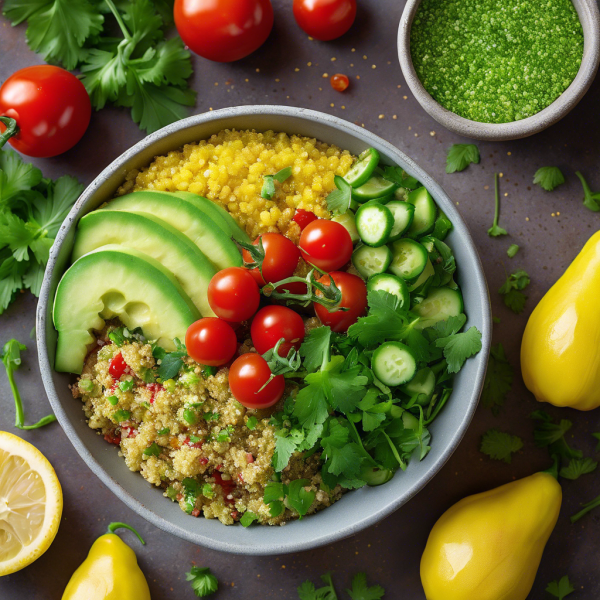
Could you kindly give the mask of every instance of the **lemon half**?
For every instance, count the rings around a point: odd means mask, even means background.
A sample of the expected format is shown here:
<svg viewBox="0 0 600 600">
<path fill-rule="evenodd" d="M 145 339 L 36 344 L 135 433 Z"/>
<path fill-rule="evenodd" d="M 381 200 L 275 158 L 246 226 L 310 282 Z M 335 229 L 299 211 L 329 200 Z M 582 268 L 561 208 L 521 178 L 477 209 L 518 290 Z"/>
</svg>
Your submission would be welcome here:
<svg viewBox="0 0 600 600">
<path fill-rule="evenodd" d="M 0 431 L 0 577 L 20 570 L 35 561 L 48 549 L 55 537 L 58 530 L 62 513 L 63 501 L 61 486 L 53 468 L 44 455 L 31 444 L 8 432 Z"/>
</svg>

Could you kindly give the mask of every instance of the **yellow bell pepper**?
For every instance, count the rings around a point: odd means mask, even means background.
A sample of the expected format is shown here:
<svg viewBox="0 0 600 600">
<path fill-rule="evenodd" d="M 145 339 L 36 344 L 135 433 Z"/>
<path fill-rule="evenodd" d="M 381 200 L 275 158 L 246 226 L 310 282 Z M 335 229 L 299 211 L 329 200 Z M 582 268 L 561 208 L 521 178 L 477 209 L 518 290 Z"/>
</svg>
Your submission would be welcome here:
<svg viewBox="0 0 600 600">
<path fill-rule="evenodd" d="M 557 521 L 562 499 L 562 490 L 556 479 L 550 473 L 542 472 L 510 483 L 489 491 L 464 498 L 445 512 L 432 529 L 421 561 L 421 578 L 427 600 L 525 600 L 532 587 L 545 545 Z"/>
<path fill-rule="evenodd" d="M 521 349 L 521 367 L 525 384 L 539 402 L 547 402 L 560 407 L 570 407 L 582 410 L 591 410 L 600 406 L 600 310 L 598 304 L 600 293 L 600 231 L 593 235 L 566 271 L 542 299 L 534 310 L 526 326 Z"/>
<path fill-rule="evenodd" d="M 146 544 L 133 528 L 123 523 L 111 523 L 106 534 L 97 539 L 92 546 L 86 559 L 75 572 L 69 582 L 62 596 L 62 600 L 151 600 L 149 588 L 144 575 L 138 565 L 135 554 L 131 548 L 120 539 L 114 532 L 118 528 L 124 527 L 134 532 L 142 544 Z"/>
</svg>

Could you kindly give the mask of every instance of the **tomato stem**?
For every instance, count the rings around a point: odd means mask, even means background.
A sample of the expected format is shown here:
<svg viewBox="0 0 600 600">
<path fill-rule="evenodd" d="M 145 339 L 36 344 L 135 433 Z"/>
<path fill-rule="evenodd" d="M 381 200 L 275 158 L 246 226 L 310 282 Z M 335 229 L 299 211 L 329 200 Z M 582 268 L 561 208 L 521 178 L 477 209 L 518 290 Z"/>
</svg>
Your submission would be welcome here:
<svg viewBox="0 0 600 600">
<path fill-rule="evenodd" d="M 5 131 L 0 134 L 0 148 L 2 148 L 10 138 L 18 134 L 19 130 L 18 124 L 15 119 L 8 117 L 4 116 L 0 116 L 0 120 L 6 127 Z"/>
<path fill-rule="evenodd" d="M 142 545 L 145 545 L 145 542 L 138 532 L 131 526 L 127 524 L 120 522 L 111 522 L 108 527 L 108 533 L 113 533 L 114 535 L 116 529 L 124 528 L 129 530 L 133 532 L 138 538 Z"/>
</svg>

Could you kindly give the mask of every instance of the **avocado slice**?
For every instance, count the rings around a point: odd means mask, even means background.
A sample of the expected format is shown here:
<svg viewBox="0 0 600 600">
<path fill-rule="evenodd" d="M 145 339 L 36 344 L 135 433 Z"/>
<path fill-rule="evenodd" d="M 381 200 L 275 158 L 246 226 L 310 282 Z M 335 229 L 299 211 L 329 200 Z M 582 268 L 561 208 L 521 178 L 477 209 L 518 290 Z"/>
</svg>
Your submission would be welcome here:
<svg viewBox="0 0 600 600">
<path fill-rule="evenodd" d="M 138 191 L 113 199 L 100 210 L 113 210 L 148 213 L 157 217 L 187 236 L 203 253 L 218 271 L 228 267 L 242 265 L 242 255 L 228 233 L 224 232 L 210 217 L 193 204 L 182 199 L 173 194 L 156 192 Z"/>
<path fill-rule="evenodd" d="M 215 316 L 207 300 L 208 285 L 216 270 L 203 253 L 184 234 L 149 213 L 105 210 L 91 211 L 79 221 L 77 234 L 72 255 L 72 263 L 84 255 L 108 244 L 116 244 L 139 251 L 155 259 L 172 273 L 203 316 Z"/>
<path fill-rule="evenodd" d="M 53 319 L 58 335 L 55 363 L 55 369 L 60 372 L 81 373 L 89 345 L 94 341 L 91 331 L 102 329 L 106 320 L 117 316 L 123 324 L 130 328 L 141 327 L 147 339 L 156 339 L 159 345 L 168 350 L 174 350 L 173 338 L 177 337 L 183 340 L 189 325 L 200 318 L 200 313 L 171 273 L 156 260 L 138 251 L 117 245 L 107 245 L 81 257 L 65 272 L 57 288 L 53 310 Z"/>
</svg>

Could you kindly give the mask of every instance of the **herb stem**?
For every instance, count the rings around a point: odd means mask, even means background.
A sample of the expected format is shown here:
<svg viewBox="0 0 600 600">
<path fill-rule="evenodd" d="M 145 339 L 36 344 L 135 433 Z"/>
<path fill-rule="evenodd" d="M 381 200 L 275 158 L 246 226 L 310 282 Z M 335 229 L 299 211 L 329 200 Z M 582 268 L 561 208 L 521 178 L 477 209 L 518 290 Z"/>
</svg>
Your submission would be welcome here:
<svg viewBox="0 0 600 600">
<path fill-rule="evenodd" d="M 5 131 L 0 135 L 0 149 L 7 143 L 10 138 L 15 136 L 19 132 L 19 128 L 16 120 L 9 117 L 4 116 L 0 116 L 0 120 L 6 127 Z"/>
<path fill-rule="evenodd" d="M 403 469 L 401 470 L 406 470 L 407 465 L 402 460 L 395 445 L 394 445 L 392 441 L 388 435 L 385 431 L 382 431 L 383 436 L 385 437 L 391 449 L 394 456 L 398 462 L 400 467 Z"/>
<path fill-rule="evenodd" d="M 589 512 L 595 508 L 600 507 L 600 495 L 597 498 L 588 503 L 583 505 L 584 508 L 579 512 L 570 518 L 571 523 L 575 523 L 579 520 Z"/>
<path fill-rule="evenodd" d="M 114 4 L 112 0 L 105 0 L 106 3 L 111 11 L 117 22 L 122 32 L 124 37 L 129 41 L 133 38 L 132 37 L 127 28 L 119 12 Z"/>
<path fill-rule="evenodd" d="M 498 226 L 499 217 L 500 201 L 499 192 L 498 177 L 498 173 L 494 174 L 495 198 L 495 214 L 493 224 L 494 227 Z"/>
</svg>

